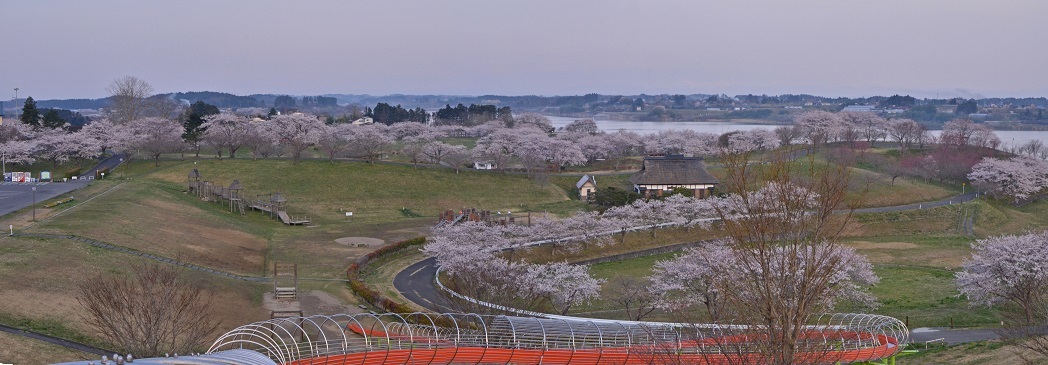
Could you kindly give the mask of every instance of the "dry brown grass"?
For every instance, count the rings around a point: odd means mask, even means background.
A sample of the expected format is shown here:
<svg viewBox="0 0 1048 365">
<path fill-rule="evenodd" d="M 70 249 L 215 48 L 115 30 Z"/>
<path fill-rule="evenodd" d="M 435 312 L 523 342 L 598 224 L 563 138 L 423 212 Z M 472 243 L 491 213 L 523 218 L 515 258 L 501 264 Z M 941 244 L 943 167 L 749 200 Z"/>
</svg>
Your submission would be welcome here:
<svg viewBox="0 0 1048 365">
<path fill-rule="evenodd" d="M 931 351 L 917 356 L 902 357 L 898 360 L 900 364 L 915 365 L 937 365 L 942 364 L 975 365 L 1018 364 L 1041 365 L 1048 365 L 1048 359 L 1029 350 L 1010 344 L 1002 344 L 998 342 L 980 342 Z M 1023 362 L 1027 360 L 1031 362 Z"/>
<path fill-rule="evenodd" d="M 130 263 L 141 262 L 147 259 L 97 248 L 63 239 L 33 239 L 14 237 L 4 237 L 0 242 L 0 283 L 0 294 L 5 300 L 0 302 L 0 313 L 7 317 L 25 319 L 32 321 L 53 321 L 72 331 L 87 335 L 95 335 L 92 328 L 86 324 L 81 315 L 82 311 L 76 297 L 78 283 L 101 273 L 112 275 L 125 275 Z M 267 285 L 236 281 L 187 270 L 186 276 L 215 294 L 213 302 L 217 318 L 224 319 L 215 336 L 239 325 L 269 318 L 269 313 L 261 309 L 260 296 Z"/>
<path fill-rule="evenodd" d="M 235 225 L 231 225 L 215 216 L 230 213 L 218 212 L 183 203 L 188 197 L 181 193 L 156 188 L 150 184 L 129 183 L 123 185 L 104 199 L 91 202 L 35 227 L 36 231 L 63 234 L 74 234 L 223 270 L 250 275 L 264 272 L 265 255 L 268 248 L 268 242 L 256 233 L 246 231 Z"/>
</svg>

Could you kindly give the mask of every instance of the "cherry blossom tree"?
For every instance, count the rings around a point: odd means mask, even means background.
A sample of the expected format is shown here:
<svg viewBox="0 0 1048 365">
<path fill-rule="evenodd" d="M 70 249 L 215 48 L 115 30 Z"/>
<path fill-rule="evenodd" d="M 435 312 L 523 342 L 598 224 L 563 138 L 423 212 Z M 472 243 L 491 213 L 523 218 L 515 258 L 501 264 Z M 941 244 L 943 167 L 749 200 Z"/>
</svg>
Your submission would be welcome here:
<svg viewBox="0 0 1048 365">
<path fill-rule="evenodd" d="M 944 123 L 940 138 L 942 143 L 960 146 L 965 146 L 969 145 L 969 141 L 977 129 L 977 125 L 972 121 L 968 119 L 955 119 Z"/>
<path fill-rule="evenodd" d="M 3 155 L 3 163 L 20 164 L 30 164 L 36 161 L 37 156 L 35 152 L 36 148 L 36 142 L 29 140 L 10 140 L 0 144 L 0 155 Z"/>
<path fill-rule="evenodd" d="M 595 279 L 589 273 L 589 267 L 581 265 L 574 265 L 561 262 L 549 264 L 533 264 L 528 266 L 527 276 L 522 281 L 521 285 L 536 291 L 540 296 L 546 298 L 561 315 L 566 315 L 572 306 L 583 304 L 591 300 L 599 297 L 600 286 L 604 283 L 604 279 Z"/>
<path fill-rule="evenodd" d="M 697 306 L 702 306 L 709 320 L 716 323 L 722 319 L 721 314 L 725 299 L 717 293 L 725 288 L 718 287 L 718 278 L 731 272 L 731 267 L 737 265 L 737 258 L 729 247 L 723 242 L 712 242 L 702 246 L 687 249 L 675 258 L 656 262 L 649 277 L 650 288 L 657 296 L 657 306 L 672 312 L 690 312 Z"/>
<path fill-rule="evenodd" d="M 497 169 L 502 170 L 506 169 L 513 156 L 512 151 L 513 145 L 512 141 L 503 134 L 493 133 L 478 139 L 476 146 L 472 152 L 472 156 L 475 161 L 490 161 L 494 163 Z"/>
<path fill-rule="evenodd" d="M 129 126 L 133 136 L 130 142 L 130 146 L 154 160 L 155 166 L 159 166 L 159 160 L 160 156 L 166 153 L 173 153 L 178 151 L 182 146 L 182 138 L 183 128 L 181 124 L 171 119 L 154 117 L 146 117 L 131 122 Z"/>
<path fill-rule="evenodd" d="M 605 135 L 601 134 L 595 135 L 585 135 L 576 142 L 581 152 L 588 162 L 596 161 L 598 159 L 607 158 L 610 156 L 612 147 Z"/>
<path fill-rule="evenodd" d="M 453 145 L 452 149 L 444 156 L 444 161 L 454 169 L 457 173 L 471 160 L 471 154 L 467 147 L 460 145 Z"/>
<path fill-rule="evenodd" d="M 780 145 L 785 146 L 790 146 L 796 141 L 802 138 L 804 133 L 802 129 L 798 126 L 781 126 L 775 128 L 773 132 L 778 137 Z"/>
<path fill-rule="evenodd" d="M 233 114 L 225 113 L 211 115 L 204 117 L 205 121 L 199 129 L 204 130 L 203 137 L 210 144 L 214 146 L 219 150 L 224 148 L 229 150 L 229 158 L 235 158 L 235 152 L 244 145 L 245 140 L 249 127 L 249 120 L 245 117 Z"/>
<path fill-rule="evenodd" d="M 393 138 L 388 132 L 386 126 L 379 124 L 355 126 L 349 129 L 350 133 L 350 144 L 355 155 L 364 157 L 368 162 L 372 163 L 381 158 L 383 154 L 391 147 L 394 142 Z"/>
<path fill-rule="evenodd" d="M 564 166 L 580 166 L 586 163 L 587 159 L 577 143 L 573 143 L 569 141 L 557 139 L 550 139 L 548 146 L 548 160 L 557 167 L 558 171 L 562 170 Z"/>
<path fill-rule="evenodd" d="M 515 128 L 528 127 L 536 128 L 546 133 L 550 133 L 554 131 L 552 124 L 546 116 L 534 113 L 521 113 L 521 114 L 514 116 Z"/>
<path fill-rule="evenodd" d="M 628 320 L 639 321 L 659 308 L 660 303 L 658 294 L 648 280 L 630 276 L 615 276 L 610 278 L 605 287 L 606 293 L 602 293 L 602 296 L 607 298 L 622 306 Z"/>
<path fill-rule="evenodd" d="M 291 153 L 293 161 L 296 163 L 300 160 L 304 151 L 311 145 L 317 142 L 322 126 L 324 125 L 322 121 L 315 116 L 299 113 L 280 115 L 274 117 L 270 125 L 280 144 L 286 146 Z"/>
<path fill-rule="evenodd" d="M 898 119 L 890 121 L 886 130 L 889 136 L 899 144 L 901 150 L 907 150 L 919 139 L 924 132 L 921 126 L 911 119 Z"/>
<path fill-rule="evenodd" d="M 118 133 L 127 133 L 129 129 L 123 128 L 116 128 L 114 124 L 107 119 L 92 121 L 83 127 L 79 133 L 83 134 L 84 138 L 89 138 L 97 142 L 101 155 L 105 155 L 107 151 L 115 146 L 120 140 L 127 139 L 119 136 Z"/>
<path fill-rule="evenodd" d="M 422 146 L 422 154 L 426 156 L 428 161 L 435 164 L 440 164 L 445 161 L 445 157 L 457 146 L 440 141 L 433 140 Z"/>
<path fill-rule="evenodd" d="M 563 127 L 563 130 L 566 132 L 588 134 L 595 134 L 601 131 L 593 119 L 579 119 L 581 120 L 576 120 Z"/>
<path fill-rule="evenodd" d="M 328 158 L 329 162 L 333 163 L 335 158 L 351 148 L 351 137 L 352 133 L 350 129 L 354 126 L 346 124 L 323 125 L 317 144 L 320 149 Z"/>
<path fill-rule="evenodd" d="M 982 124 L 977 124 L 969 140 L 969 144 L 972 146 L 988 148 L 993 149 L 997 149 L 1002 143 L 1000 139 L 993 130 L 992 128 Z"/>
<path fill-rule="evenodd" d="M 803 112 L 795 118 L 795 125 L 799 127 L 803 132 L 805 137 L 817 148 L 833 137 L 835 131 L 839 130 L 842 121 L 840 117 L 833 113 L 817 110 Z"/>
<path fill-rule="evenodd" d="M 71 154 L 69 142 L 70 140 L 70 135 L 60 130 L 50 130 L 37 136 L 33 141 L 33 154 L 40 160 L 46 161 L 51 163 L 53 168 L 57 168 L 58 164 L 69 160 Z"/>
<path fill-rule="evenodd" d="M 1027 199 L 1043 190 L 1048 182 L 1048 162 L 1043 160 L 1026 156 L 1020 156 L 1010 159 L 986 158 L 972 167 L 972 172 L 966 177 L 977 187 L 998 198 L 1011 198 L 1016 203 Z"/>
<path fill-rule="evenodd" d="M 644 143 L 645 150 L 650 153 L 654 152 L 666 154 L 683 154 L 699 156 L 716 154 L 718 151 L 718 144 L 719 136 L 711 133 L 697 132 L 690 130 L 671 130 L 667 131 L 661 131 L 657 134 L 649 135 Z"/>
<path fill-rule="evenodd" d="M 246 127 L 244 138 L 244 146 L 248 148 L 251 152 L 253 159 L 264 158 L 278 154 L 277 149 L 281 148 L 277 145 L 278 137 L 274 130 L 273 121 L 253 121 Z"/>
<path fill-rule="evenodd" d="M 886 130 L 888 127 L 888 122 L 884 119 L 871 112 L 840 112 L 841 118 L 856 129 L 859 137 L 871 143 L 883 138 L 886 134 Z"/>
<path fill-rule="evenodd" d="M 1039 324 L 1043 325 L 1048 318 L 1037 318 L 1038 314 L 1045 315 L 1044 306 L 1048 305 L 1048 232 L 1041 231 L 1018 235 L 1006 235 L 977 240 L 972 246 L 973 252 L 972 258 L 964 262 L 962 271 L 956 274 L 957 285 L 962 294 L 968 297 L 972 304 L 990 306 L 1005 304 L 1012 305 L 1020 309 L 1022 325 L 1026 326 Z"/>
</svg>

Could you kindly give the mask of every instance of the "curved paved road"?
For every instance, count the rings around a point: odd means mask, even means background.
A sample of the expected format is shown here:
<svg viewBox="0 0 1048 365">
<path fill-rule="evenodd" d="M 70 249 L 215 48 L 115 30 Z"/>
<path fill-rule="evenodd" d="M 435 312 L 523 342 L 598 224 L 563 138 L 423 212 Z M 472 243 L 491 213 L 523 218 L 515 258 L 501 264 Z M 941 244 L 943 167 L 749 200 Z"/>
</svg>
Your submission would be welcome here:
<svg viewBox="0 0 1048 365">
<path fill-rule="evenodd" d="M 445 296 L 435 284 L 436 276 L 436 258 L 427 258 L 408 267 L 396 275 L 393 282 L 395 288 L 404 295 L 406 299 L 425 308 L 439 313 L 449 311 L 454 312 L 459 311 Z M 957 329 L 935 328 L 918 328 L 911 330 L 911 342 L 916 343 L 942 338 L 949 344 L 955 344 L 996 339 L 1000 338 L 993 329 Z M 977 198 L 976 193 L 968 193 L 937 201 L 896 206 L 858 209 L 854 213 L 876 213 L 934 208 L 973 200 Z"/>
</svg>

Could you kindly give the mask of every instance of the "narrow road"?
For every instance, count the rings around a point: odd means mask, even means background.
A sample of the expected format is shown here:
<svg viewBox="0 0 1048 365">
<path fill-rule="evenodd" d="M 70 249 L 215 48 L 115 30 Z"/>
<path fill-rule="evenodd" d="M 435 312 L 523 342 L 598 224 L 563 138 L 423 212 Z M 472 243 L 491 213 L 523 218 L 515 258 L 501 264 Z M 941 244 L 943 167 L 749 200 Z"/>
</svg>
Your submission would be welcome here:
<svg viewBox="0 0 1048 365">
<path fill-rule="evenodd" d="M 393 283 L 395 288 L 410 301 L 438 313 L 451 312 L 460 312 L 435 285 L 436 275 L 436 258 L 427 258 L 408 267 L 396 275 Z"/>
<path fill-rule="evenodd" d="M 0 332 L 4 332 L 29 338 L 68 348 L 87 353 L 98 355 L 105 355 L 114 353 L 114 352 L 73 341 L 47 335 L 4 325 L 0 325 Z"/>
<path fill-rule="evenodd" d="M 93 177 L 95 172 L 107 169 L 111 171 L 121 164 L 127 157 L 123 154 L 114 154 L 100 162 L 77 179 L 64 182 L 59 181 L 55 182 L 20 183 L 12 182 L 0 182 L 0 216 L 14 212 L 30 206 L 36 203 L 38 204 L 56 197 L 84 187 L 90 184 L 89 176 Z"/>
</svg>

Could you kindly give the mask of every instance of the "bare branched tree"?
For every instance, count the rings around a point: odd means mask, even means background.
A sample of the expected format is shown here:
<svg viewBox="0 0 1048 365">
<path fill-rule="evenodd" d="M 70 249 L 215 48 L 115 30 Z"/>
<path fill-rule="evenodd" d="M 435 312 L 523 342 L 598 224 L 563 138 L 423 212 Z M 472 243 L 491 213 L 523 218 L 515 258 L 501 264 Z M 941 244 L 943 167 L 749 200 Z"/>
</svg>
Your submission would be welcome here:
<svg viewBox="0 0 1048 365">
<path fill-rule="evenodd" d="M 112 105 L 110 111 L 110 120 L 117 124 L 125 124 L 140 118 L 145 117 L 149 102 L 148 98 L 150 97 L 153 91 L 153 87 L 147 82 L 134 76 L 124 76 L 113 81 L 106 89 L 109 93 L 111 97 Z"/>
<path fill-rule="evenodd" d="M 648 289 L 650 285 L 648 282 L 639 278 L 626 276 L 616 276 L 610 280 L 608 288 L 611 292 L 607 295 L 623 308 L 629 320 L 638 321 L 650 314 L 657 309 L 658 297 Z"/>
<path fill-rule="evenodd" d="M 862 296 L 861 291 L 851 292 L 854 287 L 839 280 L 843 277 L 862 277 L 858 285 L 875 283 L 876 279 L 868 262 L 839 244 L 838 238 L 851 214 L 836 214 L 838 210 L 851 211 L 858 202 L 848 202 L 849 171 L 843 166 L 820 166 L 811 161 L 791 161 L 783 153 L 768 165 L 755 166 L 749 163 L 748 152 L 724 155 L 727 177 L 722 186 L 733 195 L 713 206 L 724 225 L 733 259 L 730 271 L 740 271 L 735 275 L 719 275 L 715 286 L 721 288 L 719 299 L 727 310 L 721 314 L 722 323 L 737 323 L 757 326 L 747 328 L 745 348 L 760 353 L 761 364 L 788 364 L 805 363 L 812 354 L 806 347 L 805 328 L 814 315 L 830 310 L 838 299 Z M 734 341 L 726 344 L 730 347 L 742 345 Z"/>
<path fill-rule="evenodd" d="M 220 322 L 214 318 L 210 293 L 184 279 L 181 270 L 171 266 L 162 266 L 158 264 L 134 264 L 130 276 L 98 275 L 79 284 L 78 302 L 84 307 L 83 318 L 105 338 L 120 347 L 122 351 L 140 357 L 160 356 L 166 353 L 188 353 L 199 348 L 219 326 Z"/>
</svg>

